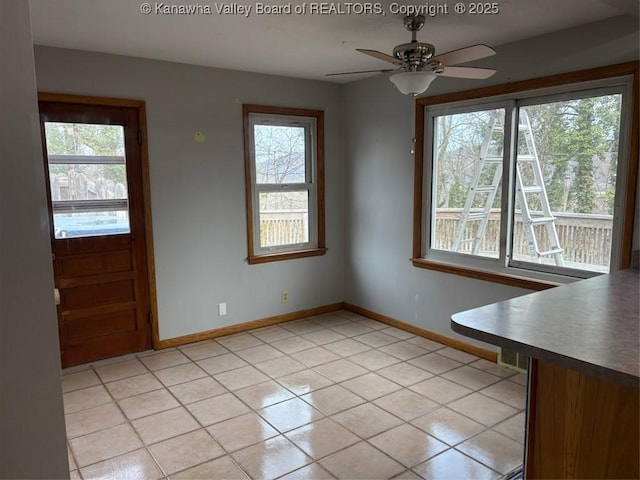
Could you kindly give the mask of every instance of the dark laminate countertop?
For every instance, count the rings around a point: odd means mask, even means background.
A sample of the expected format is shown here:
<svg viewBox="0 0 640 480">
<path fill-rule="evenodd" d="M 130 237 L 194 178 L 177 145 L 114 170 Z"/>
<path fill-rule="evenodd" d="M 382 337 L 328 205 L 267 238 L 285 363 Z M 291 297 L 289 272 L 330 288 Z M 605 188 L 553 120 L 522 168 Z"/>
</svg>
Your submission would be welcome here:
<svg viewBox="0 0 640 480">
<path fill-rule="evenodd" d="M 529 356 L 617 383 L 638 388 L 640 375 L 640 316 L 639 301 L 640 287 L 638 270 L 626 270 L 612 274 L 604 275 L 455 314 L 451 322 L 452 329 L 461 334 L 523 353 Z"/>
</svg>

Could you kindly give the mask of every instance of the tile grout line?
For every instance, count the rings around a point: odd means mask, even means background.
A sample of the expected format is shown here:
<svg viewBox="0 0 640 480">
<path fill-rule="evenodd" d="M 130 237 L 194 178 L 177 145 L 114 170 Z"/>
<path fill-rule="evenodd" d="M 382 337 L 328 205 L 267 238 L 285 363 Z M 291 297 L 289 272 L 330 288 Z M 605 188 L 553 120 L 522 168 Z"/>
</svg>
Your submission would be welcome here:
<svg viewBox="0 0 640 480">
<path fill-rule="evenodd" d="M 498 425 L 519 415 L 522 410 L 498 399 L 485 395 L 480 391 L 488 387 L 515 377 L 517 373 L 504 378 L 484 370 L 471 365 L 481 359 L 476 358 L 465 363 L 441 354 L 437 354 L 444 358 L 460 363 L 460 365 L 437 374 L 425 368 L 410 363 L 410 361 L 427 355 L 434 354 L 447 347 L 443 345 L 433 350 L 427 349 L 408 341 L 420 337 L 412 336 L 404 338 L 399 338 L 381 331 L 391 327 L 386 326 L 376 329 L 361 324 L 356 320 L 347 319 L 337 326 L 360 324 L 371 331 L 348 336 L 335 329 L 336 325 L 324 326 L 310 318 L 306 318 L 293 321 L 291 325 L 300 325 L 304 322 L 314 322 L 318 327 L 310 331 L 306 330 L 297 333 L 281 325 L 275 325 L 251 331 L 238 333 L 228 337 L 249 335 L 260 344 L 232 349 L 213 339 L 208 339 L 195 345 L 211 343 L 222 347 L 223 352 L 202 358 L 193 359 L 181 349 L 187 349 L 195 344 L 180 346 L 168 351 L 176 351 L 187 358 L 186 362 L 152 370 L 140 359 L 169 352 L 165 350 L 157 352 L 145 352 L 140 356 L 136 355 L 121 359 L 121 361 L 135 359 L 143 365 L 146 372 L 127 376 L 106 383 L 95 368 L 119 363 L 119 361 L 108 362 L 97 367 L 91 364 L 88 368 L 69 373 L 79 373 L 86 370 L 91 369 L 98 379 L 101 385 L 107 392 L 112 402 L 116 404 L 125 421 L 134 431 L 143 448 L 124 453 L 126 454 L 143 449 L 147 451 L 166 478 L 167 474 L 161 466 L 159 462 L 149 449 L 152 446 L 178 436 L 171 437 L 146 445 L 142 438 L 133 424 L 134 420 L 129 419 L 120 405 L 119 401 L 155 391 L 168 390 L 169 395 L 177 402 L 178 407 L 173 407 L 158 411 L 135 419 L 135 421 L 177 408 L 185 410 L 194 421 L 198 428 L 178 435 L 185 435 L 194 431 L 203 430 L 218 444 L 224 453 L 197 465 L 192 465 L 180 471 L 184 471 L 225 456 L 230 458 L 233 463 L 251 478 L 249 474 L 235 459 L 232 452 L 228 450 L 218 441 L 218 437 L 207 429 L 212 426 L 239 418 L 244 415 L 253 414 L 274 428 L 278 434 L 268 438 L 272 439 L 281 436 L 291 443 L 307 457 L 312 461 L 281 476 L 285 476 L 314 464 L 323 469 L 320 461 L 345 449 L 343 448 L 322 457 L 315 458 L 307 455 L 288 435 L 295 430 L 315 422 L 326 419 L 336 423 L 358 439 L 352 446 L 363 442 L 401 465 L 406 473 L 421 464 L 447 451 L 452 450 L 456 451 L 475 461 L 480 461 L 465 454 L 456 447 L 468 441 L 485 432 L 490 431 L 513 442 L 512 438 L 492 429 Z M 444 408 L 448 408 L 463 417 L 478 423 L 477 421 L 449 407 L 452 402 L 468 397 L 475 393 L 479 393 L 489 401 L 496 402 L 517 410 L 517 412 L 489 426 L 482 424 L 482 430 L 453 445 L 444 442 L 437 437 L 411 423 L 422 416 Z M 408 467 L 374 445 L 370 443 L 371 439 L 402 426 L 410 426 L 417 429 L 429 437 L 445 444 L 446 449 L 416 465 Z M 482 373 L 494 376 L 498 380 L 476 389 L 471 389 L 470 393 L 445 403 L 441 403 L 424 394 L 413 391 L 411 387 L 433 378 L 441 378 L 455 383 L 464 387 L 470 388 L 457 381 L 448 379 L 442 376 L 451 371 L 468 366 Z M 399 421 L 400 423 L 366 438 L 359 435 L 346 426 L 333 419 L 335 415 L 366 404 L 375 406 Z M 288 430 L 282 431 L 260 414 L 259 410 L 280 404 L 293 399 L 297 399 L 319 412 L 321 416 L 311 421 Z M 196 418 L 188 406 L 194 403 L 226 394 L 231 393 L 233 398 L 240 402 L 248 411 L 205 426 Z M 374 402 L 389 395 L 403 391 L 407 391 L 426 398 L 438 406 L 427 412 L 406 420 L 397 416 Z M 301 397 L 335 386 L 339 386 L 359 398 L 363 403 L 328 414 L 314 406 L 309 401 Z M 256 410 L 235 393 L 243 389 L 271 382 L 294 396 L 291 398 L 279 401 Z M 210 378 L 217 382 L 223 388 L 224 392 L 201 400 L 185 403 L 178 398 L 171 388 L 205 378 Z M 117 400 L 106 385 L 110 383 L 147 374 L 148 372 L 162 387 L 142 393 L 125 397 Z M 372 374 L 390 382 L 399 389 L 375 397 L 369 400 L 344 384 Z M 267 380 L 231 390 L 216 379 L 215 375 L 234 371 L 249 366 L 265 376 Z M 311 371 L 328 380 L 329 384 L 309 391 L 297 393 L 289 389 L 285 384 L 281 383 L 281 379 L 301 371 Z M 199 378 L 188 380 L 171 385 L 166 385 L 156 373 L 179 365 L 194 365 L 199 369 L 203 371 L 205 375 Z M 396 365 L 408 365 L 423 371 L 432 376 L 404 385 L 399 384 L 392 378 L 388 378 L 377 372 Z M 338 360 L 346 360 L 364 370 L 364 372 L 338 381 L 315 369 Z M 215 374 L 210 373 L 196 362 L 217 357 L 228 353 L 243 361 L 246 365 L 219 372 Z M 280 358 L 301 363 L 304 368 L 278 377 L 273 376 L 260 369 L 257 365 Z M 322 348 L 337 356 L 336 360 L 326 361 L 310 366 L 294 358 L 292 354 L 301 353 L 316 348 Z M 239 356 L 237 352 L 262 346 L 268 346 L 281 353 L 277 357 L 251 362 Z M 391 357 L 394 362 L 380 367 L 370 367 L 352 360 L 350 358 L 360 354 L 377 353 Z M 380 349 L 393 345 L 400 345 L 404 343 L 410 343 L 419 348 L 424 348 L 425 353 L 403 359 L 391 353 L 388 353 Z M 368 348 L 364 351 L 353 353 L 336 353 L 326 346 L 350 339 Z M 288 353 L 271 344 L 288 338 L 310 342 L 314 346 L 309 346 L 305 348 Z M 341 335 L 345 338 L 337 339 L 323 343 L 317 343 L 304 336 L 324 329 Z M 357 337 L 376 333 L 380 333 L 394 338 L 394 341 L 375 346 L 359 341 Z M 279 327 L 291 334 L 284 337 L 275 336 L 272 340 L 265 341 L 254 333 L 256 332 L 274 330 Z M 263 439 L 232 451 L 237 452 L 256 445 L 269 439 Z M 69 449 L 76 465 L 78 475 L 82 475 L 74 454 L 69 443 Z M 64 393 L 85 389 L 84 387 Z M 102 462 L 109 459 L 104 459 L 93 464 Z M 520 385 L 517 381 L 512 383 Z M 79 438 L 88 434 L 73 438 Z M 81 467 L 86 468 L 91 465 Z M 489 466 L 483 463 L 493 471 Z"/>
<path fill-rule="evenodd" d="M 102 377 L 96 369 L 96 367 L 92 366 L 95 374 L 100 381 L 103 387 L 107 392 L 127 423 L 133 431 L 143 447 L 123 453 L 128 454 L 140 450 L 145 450 L 156 464 L 156 465 L 166 478 L 166 474 L 155 458 L 149 450 L 133 425 L 131 420 L 124 411 L 119 403 L 108 388 L 106 384 L 111 382 L 105 382 Z M 138 355 L 134 354 L 134 358 L 129 358 L 123 361 L 135 359 L 148 371 L 139 375 L 146 375 L 146 373 L 152 373 L 143 362 L 140 361 Z M 117 457 L 124 454 L 119 454 L 82 467 L 85 468 Z M 117 381 L 132 378 L 138 375 L 131 375 L 113 381 Z M 103 366 L 114 365 L 121 362 L 113 362 Z M 78 472 L 83 477 L 80 467 L 78 467 Z"/>
</svg>

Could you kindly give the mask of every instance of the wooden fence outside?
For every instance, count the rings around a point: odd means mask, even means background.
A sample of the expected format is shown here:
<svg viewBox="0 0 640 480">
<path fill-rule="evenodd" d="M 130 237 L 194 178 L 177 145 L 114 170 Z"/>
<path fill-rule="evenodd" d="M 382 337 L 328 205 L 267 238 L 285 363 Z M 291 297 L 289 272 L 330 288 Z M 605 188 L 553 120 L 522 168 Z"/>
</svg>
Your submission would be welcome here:
<svg viewBox="0 0 640 480">
<path fill-rule="evenodd" d="M 613 220 L 613 216 L 580 214 L 554 213 L 556 228 L 563 253 L 563 257 L 566 262 L 603 266 L 608 266 L 610 261 Z M 460 217 L 461 209 L 437 210 L 435 248 L 443 250 L 451 250 L 456 230 Z M 494 211 L 490 215 L 487 227 L 480 249 L 489 256 L 498 256 L 499 244 L 500 212 Z M 514 235 L 513 250 L 516 257 L 531 257 L 520 215 L 516 215 L 514 227 Z M 550 248 L 545 226 L 541 225 L 536 225 L 535 230 L 540 249 L 544 251 Z M 468 222 L 467 232 L 464 238 L 472 238 L 479 221 Z M 471 252 L 471 241 L 461 247 L 460 252 Z"/>
<path fill-rule="evenodd" d="M 276 211 L 264 211 L 260 213 L 260 243 L 262 247 L 267 247 L 279 245 L 288 245 L 304 243 L 308 242 L 308 215 L 307 210 L 280 210 Z"/>
<path fill-rule="evenodd" d="M 608 266 L 611 253 L 613 216 L 557 213 L 555 222 L 565 262 L 602 266 Z M 308 220 L 306 211 L 293 211 L 261 212 L 261 245 L 266 246 L 294 244 L 307 242 Z M 441 250 L 451 250 L 460 215 L 461 209 L 443 209 L 437 211 L 436 223 L 436 235 L 434 247 Z M 499 250 L 499 212 L 495 211 L 491 214 L 480 249 L 485 255 L 497 257 Z M 522 259 L 531 258 L 521 218 L 516 214 L 514 233 L 514 256 Z M 540 250 L 550 249 L 545 226 L 539 225 L 535 227 Z M 473 238 L 478 222 L 469 222 L 465 238 Z M 472 243 L 467 243 L 459 251 L 470 252 Z"/>
</svg>

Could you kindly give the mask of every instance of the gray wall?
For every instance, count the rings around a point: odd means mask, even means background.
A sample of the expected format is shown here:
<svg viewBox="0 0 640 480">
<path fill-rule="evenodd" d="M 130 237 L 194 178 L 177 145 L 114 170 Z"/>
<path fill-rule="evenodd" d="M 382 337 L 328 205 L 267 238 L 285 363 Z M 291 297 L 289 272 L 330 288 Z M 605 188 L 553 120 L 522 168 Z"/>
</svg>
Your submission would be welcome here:
<svg viewBox="0 0 640 480">
<path fill-rule="evenodd" d="M 345 89 L 345 101 L 346 219 L 349 229 L 345 278 L 345 301 L 450 336 L 458 336 L 450 330 L 450 315 L 459 311 L 529 293 L 524 290 L 417 268 L 409 263 L 412 247 L 413 158 L 410 152 L 413 132 L 413 100 L 397 92 L 386 76 L 382 75 L 348 85 Z M 526 79 L 592 67 L 638 60 L 638 18 L 618 17 L 609 20 L 498 47 L 496 56 L 483 60 L 480 65 L 498 69 L 498 74 L 484 82 L 437 78 L 427 93 L 433 95 Z"/>
<path fill-rule="evenodd" d="M 125 57 L 36 46 L 36 70 L 39 90 L 141 99 L 147 102 L 152 200 L 159 311 L 160 337 L 164 339 L 343 300 L 450 336 L 449 317 L 454 312 L 524 294 L 528 291 L 415 268 L 410 265 L 412 226 L 413 158 L 410 154 L 414 115 L 412 99 L 399 94 L 383 75 L 344 86 Z M 245 264 L 246 244 L 241 115 L 241 103 L 251 103 L 318 108 L 326 111 L 327 256 L 252 266 Z M 429 95 L 638 59 L 638 27 L 636 18 L 621 17 L 496 48 L 499 54 L 481 63 L 498 69 L 499 74 L 485 83 L 440 78 L 430 88 Z M 204 144 L 193 143 L 193 132 L 202 130 L 208 138 Z M 228 303 L 229 316 L 217 317 L 217 303 Z M 290 304 L 281 305 L 279 291 L 290 291 Z"/>
<path fill-rule="evenodd" d="M 0 137 L 0 213 L 0 478 L 69 478 L 60 376 L 60 359 L 53 291 L 53 281 L 47 211 L 38 119 L 32 45 L 28 2 L 2 2 L 0 6 L 0 113 L 1 122 Z"/>
<path fill-rule="evenodd" d="M 288 312 L 342 301 L 344 292 L 343 277 L 344 249 L 343 176 L 340 87 L 332 84 L 110 55 L 52 48 L 35 47 L 38 90 L 43 91 L 138 99 L 146 101 L 149 145 L 152 208 L 159 312 L 160 338 L 165 339 Z M 242 103 L 248 103 L 320 109 L 325 111 L 326 226 L 328 253 L 324 256 L 249 266 L 246 262 L 247 252 L 245 215 Z M 205 144 L 194 143 L 193 136 L 197 130 L 206 135 Z M 228 316 L 218 317 L 219 302 L 227 302 Z M 289 291 L 289 304 L 281 305 L 280 290 Z"/>
</svg>

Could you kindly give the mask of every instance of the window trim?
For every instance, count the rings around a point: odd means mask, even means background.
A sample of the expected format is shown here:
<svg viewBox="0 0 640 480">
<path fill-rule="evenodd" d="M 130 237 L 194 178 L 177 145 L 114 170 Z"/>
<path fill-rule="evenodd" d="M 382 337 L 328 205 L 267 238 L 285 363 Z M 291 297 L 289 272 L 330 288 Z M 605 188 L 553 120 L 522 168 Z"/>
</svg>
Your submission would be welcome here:
<svg viewBox="0 0 640 480">
<path fill-rule="evenodd" d="M 639 109 L 637 98 L 639 85 L 639 62 L 630 62 L 621 64 L 595 68 L 493 86 L 417 99 L 415 114 L 415 158 L 413 238 L 412 264 L 417 267 L 534 290 L 541 290 L 565 283 L 576 278 L 552 274 L 541 274 L 512 266 L 504 268 L 509 272 L 495 271 L 478 267 L 462 266 L 439 259 L 424 259 L 427 229 L 425 223 L 431 220 L 424 213 L 431 200 L 426 198 L 425 180 L 431 176 L 431 172 L 425 172 L 425 148 L 428 144 L 425 138 L 426 107 L 474 101 L 478 104 L 497 102 L 518 95 L 520 99 L 531 96 L 546 96 L 555 94 L 554 88 L 561 90 L 572 84 L 578 85 L 587 82 L 606 81 L 621 77 L 631 77 L 632 86 L 629 100 L 631 123 L 627 127 L 626 145 L 621 147 L 628 155 L 626 183 L 622 188 L 625 197 L 619 201 L 623 209 L 620 228 L 620 251 L 617 264 L 611 264 L 611 272 L 631 266 L 633 229 L 639 150 L 638 143 Z M 503 181 L 503 192 L 509 187 Z"/>
<path fill-rule="evenodd" d="M 316 150 L 315 139 L 317 128 L 317 123 L 315 117 L 292 116 L 255 114 L 249 113 L 249 126 L 250 148 L 252 159 L 250 163 L 253 201 L 254 226 L 260 222 L 260 193 L 298 192 L 307 194 L 307 207 L 308 241 L 299 243 L 277 245 L 270 247 L 260 247 L 261 232 L 254 228 L 254 247 L 256 255 L 268 255 L 308 249 L 314 244 L 317 237 L 316 203 L 317 195 L 315 178 Z M 256 125 L 263 125 L 302 128 L 304 132 L 305 153 L 304 166 L 304 181 L 288 183 L 258 183 L 255 162 L 255 139 L 253 135 Z"/>
<path fill-rule="evenodd" d="M 324 170 L 324 112 L 319 110 L 244 104 L 243 111 L 245 172 L 245 193 L 248 254 L 247 260 L 249 264 L 254 264 L 324 255 L 327 250 L 325 240 Z M 250 118 L 251 114 L 309 118 L 315 122 L 315 133 L 310 136 L 315 143 L 314 147 L 315 161 L 307 161 L 312 170 L 306 173 L 307 183 L 289 184 L 288 190 L 296 190 L 296 185 L 309 192 L 310 197 L 315 191 L 315 198 L 309 198 L 309 209 L 315 209 L 314 215 L 310 215 L 310 225 L 309 234 L 311 247 L 306 244 L 302 247 L 298 245 L 286 246 L 265 252 L 256 245 L 256 231 L 255 218 L 257 218 L 255 201 L 256 195 L 256 187 L 252 153 L 254 148 L 251 142 L 251 127 L 252 123 Z"/>
</svg>

